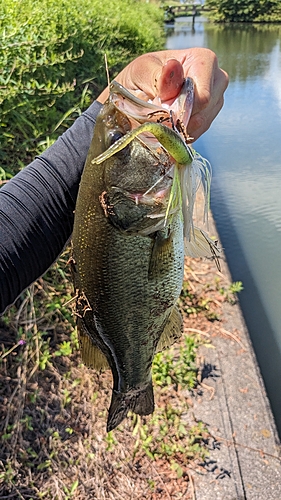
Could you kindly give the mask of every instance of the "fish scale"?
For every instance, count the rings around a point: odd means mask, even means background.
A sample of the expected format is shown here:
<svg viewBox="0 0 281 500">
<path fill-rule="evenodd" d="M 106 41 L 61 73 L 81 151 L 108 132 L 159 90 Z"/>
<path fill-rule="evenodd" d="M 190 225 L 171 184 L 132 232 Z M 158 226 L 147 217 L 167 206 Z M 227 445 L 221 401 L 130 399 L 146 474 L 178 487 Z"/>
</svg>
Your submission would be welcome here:
<svg viewBox="0 0 281 500">
<path fill-rule="evenodd" d="M 153 358 L 156 352 L 171 345 L 182 333 L 182 319 L 176 305 L 182 286 L 184 262 L 184 245 L 182 201 L 179 182 L 180 176 L 176 174 L 180 163 L 187 162 L 192 173 L 192 155 L 179 134 L 163 125 L 156 123 L 143 123 L 137 130 L 124 111 L 126 102 L 122 101 L 122 111 L 118 106 L 119 85 L 117 94 L 111 94 L 97 118 L 94 134 L 82 176 L 76 205 L 73 235 L 72 267 L 76 294 L 76 307 L 78 334 L 82 358 L 87 365 L 99 369 L 110 366 L 113 377 L 112 397 L 108 415 L 107 430 L 112 430 L 126 417 L 129 410 L 141 415 L 151 414 L 154 409 L 154 401 L 151 372 Z M 190 92 L 190 83 L 184 92 Z M 192 216 L 192 210 L 188 209 L 188 216 Z"/>
<path fill-rule="evenodd" d="M 108 431 L 119 424 L 130 409 L 140 414 L 147 414 L 153 412 L 154 404 L 151 377 L 151 365 L 161 336 L 170 317 L 182 286 L 184 257 L 181 213 L 176 214 L 168 225 L 160 231 L 147 236 L 140 235 L 142 226 L 155 223 L 147 217 L 147 212 L 163 212 L 163 205 L 158 201 L 147 206 L 141 203 L 134 207 L 136 214 L 132 215 L 131 205 L 133 201 L 126 198 L 128 187 L 134 192 L 141 190 L 145 191 L 151 187 L 163 171 L 163 164 L 156 160 L 155 154 L 137 139 L 125 150 L 99 165 L 93 165 L 91 160 L 106 149 L 106 134 L 104 114 L 111 113 L 110 127 L 120 127 L 120 112 L 109 103 L 103 110 L 98 118 L 92 143 L 81 181 L 75 213 L 73 237 L 73 261 L 74 281 L 77 294 L 77 313 L 79 318 L 81 350 L 83 355 L 83 339 L 86 339 L 87 350 L 91 350 L 91 344 L 104 355 L 113 373 L 113 390 L 108 422 Z M 119 208 L 122 218 L 124 214 L 129 226 L 128 231 L 124 231 L 117 226 L 120 222 L 117 215 Z M 110 206 L 115 194 L 120 189 L 119 206 Z M 177 318 L 178 323 L 172 334 L 173 338 L 180 335 L 181 319 Z M 134 229 L 130 234 L 130 217 L 137 217 L 133 222 Z M 164 162 L 170 162 L 169 156 L 163 151 Z M 91 355 L 86 354 L 85 358 L 91 366 Z M 164 181 L 171 185 L 172 177 Z M 114 122 L 114 112 L 117 116 Z"/>
</svg>

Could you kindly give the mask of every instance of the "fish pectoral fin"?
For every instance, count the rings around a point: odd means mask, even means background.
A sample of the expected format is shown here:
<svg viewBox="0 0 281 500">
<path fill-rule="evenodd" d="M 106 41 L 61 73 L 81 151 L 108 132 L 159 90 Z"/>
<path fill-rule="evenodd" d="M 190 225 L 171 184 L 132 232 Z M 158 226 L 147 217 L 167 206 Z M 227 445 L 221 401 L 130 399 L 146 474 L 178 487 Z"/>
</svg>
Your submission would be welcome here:
<svg viewBox="0 0 281 500">
<path fill-rule="evenodd" d="M 190 237 L 184 239 L 185 255 L 192 257 L 204 257 L 213 258 L 216 264 L 219 271 L 221 270 L 220 265 L 219 259 L 220 255 L 220 249 L 217 244 L 217 241 L 213 241 L 206 232 L 199 228 L 195 227 L 190 231 Z"/>
<path fill-rule="evenodd" d="M 183 330 L 183 319 L 181 314 L 177 306 L 175 305 L 172 310 L 165 327 L 163 332 L 159 340 L 156 348 L 156 352 L 159 352 L 170 347 L 172 345 L 181 337 Z"/>
<path fill-rule="evenodd" d="M 129 410 L 140 415 L 148 415 L 154 412 L 154 398 L 152 382 L 151 381 L 141 389 L 132 389 L 124 393 L 113 390 L 112 395 L 111 404 L 109 410 L 107 424 L 107 432 L 109 432 L 118 426 L 126 417 L 129 411 Z"/>
<path fill-rule="evenodd" d="M 82 360 L 85 365 L 90 368 L 94 368 L 98 371 L 109 369 L 109 365 L 107 360 L 105 356 L 99 348 L 94 344 L 92 339 L 82 319 L 78 318 L 77 323 L 77 327 L 80 349 Z"/>
<path fill-rule="evenodd" d="M 154 235 L 154 240 L 150 258 L 148 274 L 148 279 L 159 279 L 160 275 L 169 273 L 170 268 L 169 264 L 173 257 L 171 254 L 173 249 L 172 244 L 172 231 L 168 230 L 167 234 L 162 231 L 157 231 Z"/>
</svg>

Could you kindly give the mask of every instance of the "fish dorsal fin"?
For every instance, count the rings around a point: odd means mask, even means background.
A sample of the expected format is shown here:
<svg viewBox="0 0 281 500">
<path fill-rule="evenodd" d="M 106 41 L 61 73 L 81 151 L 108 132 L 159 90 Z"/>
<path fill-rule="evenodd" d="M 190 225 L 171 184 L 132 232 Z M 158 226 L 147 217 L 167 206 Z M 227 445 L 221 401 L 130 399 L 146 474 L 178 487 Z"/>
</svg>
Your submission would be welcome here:
<svg viewBox="0 0 281 500">
<path fill-rule="evenodd" d="M 77 325 L 78 336 L 79 342 L 81 355 L 83 363 L 88 367 L 94 368 L 98 371 L 102 370 L 109 369 L 109 365 L 107 360 L 105 356 L 99 348 L 94 344 L 88 331 L 82 320 L 78 318 Z"/>
<path fill-rule="evenodd" d="M 177 306 L 175 305 L 172 310 L 163 332 L 159 340 L 157 345 L 156 352 L 159 352 L 170 347 L 173 344 L 181 337 L 183 330 L 183 321 L 182 316 Z"/>
</svg>

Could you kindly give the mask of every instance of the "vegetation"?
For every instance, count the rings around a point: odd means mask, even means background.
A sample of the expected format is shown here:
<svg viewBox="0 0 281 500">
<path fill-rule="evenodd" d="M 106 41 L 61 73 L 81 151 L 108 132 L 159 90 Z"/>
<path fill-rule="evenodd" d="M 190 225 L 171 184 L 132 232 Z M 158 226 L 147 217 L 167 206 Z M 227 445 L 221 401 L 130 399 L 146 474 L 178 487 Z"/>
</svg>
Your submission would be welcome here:
<svg viewBox="0 0 281 500">
<path fill-rule="evenodd" d="M 208 329 L 208 324 L 220 319 L 220 302 L 234 300 L 233 293 L 240 288 L 239 284 L 232 289 L 222 283 L 220 277 L 211 284 L 202 284 L 198 278 L 185 285 L 180 300 L 180 306 L 189 327 L 180 345 L 156 356 L 153 369 L 156 409 L 152 417 L 142 418 L 132 415 L 115 431 L 106 435 L 105 428 L 111 390 L 111 377 L 109 373 L 97 373 L 81 364 L 72 309 L 72 288 L 67 251 L 52 269 L 19 298 L 16 304 L 0 321 L 0 498 L 63 500 L 134 498 L 186 498 L 190 464 L 204 463 L 211 437 L 205 425 L 187 416 L 191 395 L 199 388 L 202 377 L 196 362 L 196 353 L 199 345 L 208 342 L 208 334 L 201 336 L 199 328 Z M 7 180 L 55 139 L 99 93 L 106 83 L 104 56 L 106 52 L 112 77 L 137 54 L 163 47 L 162 16 L 157 7 L 138 0 L 138 17 L 134 15 L 136 2 L 132 0 L 113 0 L 108 4 L 99 0 L 20 0 L 0 0 L 0 107 L 0 182 Z M 164 473 L 170 480 L 170 486 L 161 478 Z M 190 334 L 192 324 L 197 334 Z"/>
<path fill-rule="evenodd" d="M 208 342 L 208 338 L 197 335 L 185 335 L 180 345 L 156 356 L 153 369 L 156 406 L 154 414 L 145 419 L 132 414 L 113 432 L 106 434 L 105 428 L 111 390 L 111 376 L 109 372 L 97 373 L 81 364 L 77 341 L 71 300 L 72 290 L 67 251 L 54 267 L 27 292 L 1 321 L 0 383 L 0 498 L 12 495 L 20 499 L 72 499 L 100 498 L 116 499 L 115 488 L 125 498 L 130 498 L 130 481 L 134 486 L 132 492 L 143 491 L 155 499 L 164 497 L 156 470 L 167 470 L 178 492 L 187 490 L 189 464 L 202 463 L 208 454 L 209 433 L 204 423 L 187 418 L 190 395 L 198 385 L 198 367 L 196 363 L 196 353 L 199 345 Z M 205 314 L 211 310 L 211 298 L 205 297 L 205 304 L 209 303 L 209 310 L 202 306 L 203 297 L 194 291 L 189 296 L 183 294 L 180 301 L 181 310 L 187 309 L 192 301 L 193 307 L 190 311 L 189 324 L 196 318 L 209 322 Z M 207 285 L 208 293 L 218 295 L 217 289 L 221 284 Z"/>
<path fill-rule="evenodd" d="M 206 9 L 212 9 L 207 14 L 212 21 L 219 22 L 281 22 L 281 0 L 206 0 L 205 5 Z"/>
<path fill-rule="evenodd" d="M 203 422 L 196 421 L 189 410 L 193 395 L 208 389 L 203 373 L 205 368 L 197 363 L 197 349 L 203 343 L 210 347 L 208 330 L 220 332 L 221 304 L 225 302 L 234 303 L 234 294 L 241 289 L 241 282 L 229 286 L 219 272 L 215 279 L 215 265 L 197 260 L 187 263 L 185 272 L 189 279 L 185 284 L 179 303 L 184 316 L 185 333 L 180 343 L 155 357 L 153 369 L 156 408 L 153 415 L 144 418 L 131 414 L 116 430 L 106 434 L 105 430 L 112 383 L 110 372 L 98 373 L 85 367 L 81 362 L 75 328 L 75 317 L 73 313 L 72 289 L 67 250 L 51 270 L 25 293 L 0 321 L 0 498 L 71 500 L 133 498 L 167 499 L 186 498 L 190 482 L 190 470 L 203 465 L 214 439 Z"/>
<path fill-rule="evenodd" d="M 106 85 L 106 77 L 104 55 L 106 53 L 112 79 L 122 67 L 139 54 L 162 48 L 164 43 L 163 30 L 163 12 L 155 5 L 138 0 L 138 16 L 135 15 L 136 2 L 132 0 L 113 0 L 107 3 L 100 0 L 23 0 L 0 0 L 0 104 L 1 108 L 0 127 L 0 180 L 8 177 L 13 174 L 54 141 L 57 137 L 90 103 Z"/>
</svg>

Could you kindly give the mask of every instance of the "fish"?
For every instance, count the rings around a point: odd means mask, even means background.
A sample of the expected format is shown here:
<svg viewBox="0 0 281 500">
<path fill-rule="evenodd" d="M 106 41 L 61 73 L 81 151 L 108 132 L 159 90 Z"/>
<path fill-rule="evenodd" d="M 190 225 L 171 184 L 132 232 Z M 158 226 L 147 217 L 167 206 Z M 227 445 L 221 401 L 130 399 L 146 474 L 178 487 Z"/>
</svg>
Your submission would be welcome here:
<svg viewBox="0 0 281 500">
<path fill-rule="evenodd" d="M 77 327 L 82 360 L 86 365 L 97 369 L 110 368 L 113 376 L 112 393 L 107 422 L 107 433 L 117 427 L 127 416 L 129 411 L 142 415 L 152 414 L 155 406 L 151 371 L 153 359 L 157 352 L 168 347 L 181 337 L 183 326 L 183 320 L 177 305 L 183 282 L 185 247 L 195 245 L 200 253 L 214 252 L 213 245 L 193 226 L 192 215 L 195 192 L 198 186 L 198 176 L 207 179 L 208 164 L 196 169 L 196 156 L 183 137 L 183 124 L 190 116 L 193 99 L 193 83 L 188 79 L 173 109 L 166 109 L 158 103 L 152 103 L 140 100 L 116 82 L 111 83 L 109 98 L 99 113 L 80 184 L 75 211 L 71 262 L 76 300 Z"/>
</svg>

